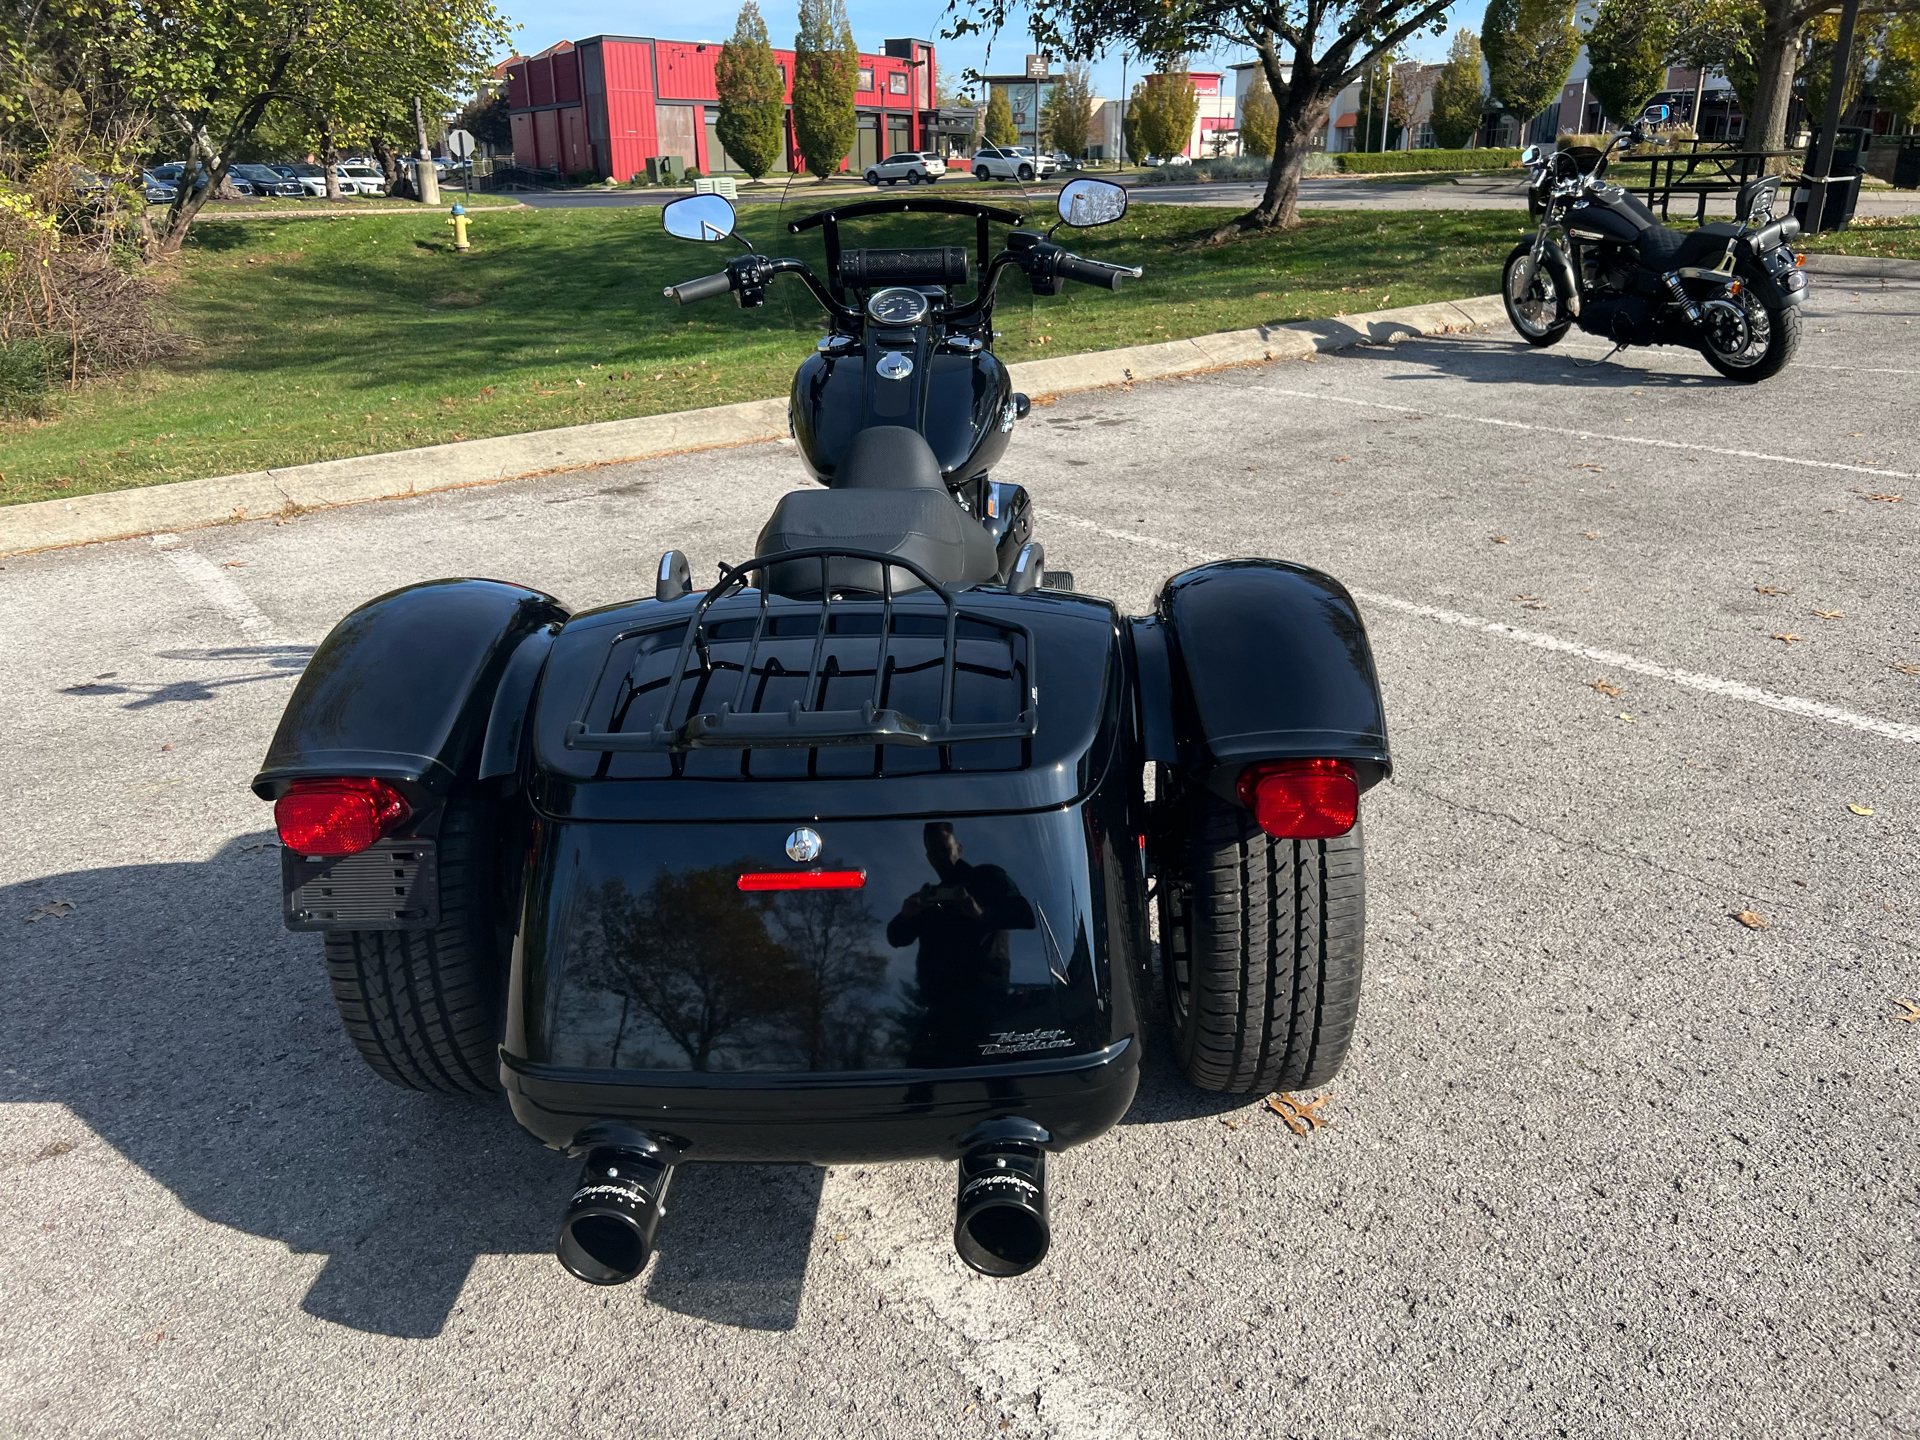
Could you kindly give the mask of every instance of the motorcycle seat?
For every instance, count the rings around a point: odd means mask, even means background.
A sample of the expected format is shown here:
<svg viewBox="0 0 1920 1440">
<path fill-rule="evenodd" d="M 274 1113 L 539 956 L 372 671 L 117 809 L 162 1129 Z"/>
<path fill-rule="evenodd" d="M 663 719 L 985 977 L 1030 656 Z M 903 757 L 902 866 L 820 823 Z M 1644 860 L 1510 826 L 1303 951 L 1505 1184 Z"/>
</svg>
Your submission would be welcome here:
<svg viewBox="0 0 1920 1440">
<path fill-rule="evenodd" d="M 938 460 L 920 432 L 903 426 L 874 426 L 858 431 L 841 457 L 830 482 L 834 489 L 863 489 L 867 490 L 928 488 L 946 491 Z"/>
<path fill-rule="evenodd" d="M 809 490 L 796 491 L 784 496 L 759 535 L 755 555 L 761 557 L 789 550 L 841 546 L 899 556 L 911 560 L 948 588 L 966 588 L 996 579 L 999 563 L 993 539 L 939 484 L 935 487 Z M 831 592 L 883 592 L 881 562 L 837 555 L 827 560 L 826 581 Z M 773 565 L 767 573 L 766 586 L 774 593 L 796 599 L 817 599 L 821 592 L 821 561 L 812 559 Z M 919 578 L 905 568 L 889 567 L 895 595 L 925 588 Z"/>
<path fill-rule="evenodd" d="M 1637 239 L 1642 262 L 1658 270 L 1717 264 L 1729 241 L 1740 235 L 1740 226 L 1727 222 L 1708 222 L 1691 231 L 1676 231 L 1659 225 L 1642 231 Z"/>
</svg>

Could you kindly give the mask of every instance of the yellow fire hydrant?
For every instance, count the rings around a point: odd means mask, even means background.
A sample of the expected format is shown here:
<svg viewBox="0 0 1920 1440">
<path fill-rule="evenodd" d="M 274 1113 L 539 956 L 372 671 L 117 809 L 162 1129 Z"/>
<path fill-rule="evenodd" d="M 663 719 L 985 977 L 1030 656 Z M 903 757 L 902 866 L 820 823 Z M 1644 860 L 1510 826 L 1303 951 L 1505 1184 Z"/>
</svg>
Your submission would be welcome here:
<svg viewBox="0 0 1920 1440">
<path fill-rule="evenodd" d="M 454 247 L 457 252 L 466 252 L 472 248 L 468 236 L 468 228 L 469 222 L 467 213 L 462 205 L 457 203 L 452 206 L 450 219 L 446 222 L 453 227 L 455 236 Z"/>
</svg>

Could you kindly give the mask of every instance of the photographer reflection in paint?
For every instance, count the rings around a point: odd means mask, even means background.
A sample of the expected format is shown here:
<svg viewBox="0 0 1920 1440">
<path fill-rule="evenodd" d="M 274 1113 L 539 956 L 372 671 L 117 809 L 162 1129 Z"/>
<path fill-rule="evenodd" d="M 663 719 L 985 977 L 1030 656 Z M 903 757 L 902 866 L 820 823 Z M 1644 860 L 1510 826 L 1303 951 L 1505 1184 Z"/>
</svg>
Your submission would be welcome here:
<svg viewBox="0 0 1920 1440">
<path fill-rule="evenodd" d="M 911 1064 L 928 1066 L 978 1057 L 988 1022 L 1003 1007 L 1009 984 L 1010 930 L 1035 928 L 1034 910 L 1002 867 L 967 863 L 951 822 L 929 822 L 923 832 L 926 855 L 938 879 L 909 895 L 885 930 L 889 944 L 899 949 L 917 941 L 916 987 L 923 1018 L 912 1043 Z"/>
</svg>

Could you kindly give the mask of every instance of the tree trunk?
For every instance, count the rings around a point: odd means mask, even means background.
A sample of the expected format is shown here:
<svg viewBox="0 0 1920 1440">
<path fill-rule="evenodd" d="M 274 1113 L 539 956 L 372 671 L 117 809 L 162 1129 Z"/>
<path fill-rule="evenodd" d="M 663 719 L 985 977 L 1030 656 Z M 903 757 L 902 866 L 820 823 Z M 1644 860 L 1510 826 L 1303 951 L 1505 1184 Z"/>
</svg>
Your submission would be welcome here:
<svg viewBox="0 0 1920 1440">
<path fill-rule="evenodd" d="M 340 154 L 331 119 L 323 121 L 321 133 L 321 162 L 324 172 L 325 199 L 338 202 L 344 198 L 336 168 L 340 162 Z"/>
<path fill-rule="evenodd" d="M 404 177 L 393 152 L 384 136 L 376 134 L 372 141 L 376 159 L 382 171 L 384 187 L 383 191 L 385 198 L 412 198 L 410 182 Z"/>
<path fill-rule="evenodd" d="M 1804 24 L 1785 5 L 1776 0 L 1768 5 L 1757 54 L 1754 114 L 1746 130 L 1747 148 L 1765 150 L 1786 148 L 1785 124 L 1793 93 L 1799 34 Z"/>
<path fill-rule="evenodd" d="M 417 95 L 412 99 L 417 143 L 417 154 L 412 170 L 416 195 L 423 204 L 437 205 L 439 201 L 438 174 L 433 164 L 421 100 Z"/>
<path fill-rule="evenodd" d="M 1220 244 L 1246 232 L 1295 229 L 1299 224 L 1298 199 L 1305 161 L 1313 149 L 1314 138 L 1323 131 L 1334 95 L 1326 92 L 1322 75 L 1303 52 L 1297 49 L 1291 81 L 1285 84 L 1276 47 L 1270 40 L 1257 46 L 1270 88 L 1277 99 L 1283 96 L 1274 152 L 1265 192 L 1254 209 L 1213 233 L 1209 240 Z"/>
</svg>

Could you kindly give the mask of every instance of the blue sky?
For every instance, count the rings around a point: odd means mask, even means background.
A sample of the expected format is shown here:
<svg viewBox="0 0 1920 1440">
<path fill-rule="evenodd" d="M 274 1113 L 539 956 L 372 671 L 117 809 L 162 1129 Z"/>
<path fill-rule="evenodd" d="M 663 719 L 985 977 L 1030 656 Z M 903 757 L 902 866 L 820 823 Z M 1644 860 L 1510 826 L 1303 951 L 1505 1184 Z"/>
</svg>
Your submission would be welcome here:
<svg viewBox="0 0 1920 1440">
<path fill-rule="evenodd" d="M 516 47 L 530 54 L 560 39 L 577 39 L 598 33 L 648 35 L 660 38 L 718 41 L 731 34 L 739 0 L 683 0 L 670 7 L 585 0 L 496 0 L 504 14 L 523 26 L 515 35 Z M 863 50 L 874 51 L 885 37 L 915 37 L 936 43 L 941 73 L 952 78 L 967 66 L 995 73 L 1019 72 L 1026 49 L 1023 36 L 1006 35 L 994 43 L 989 57 L 987 43 L 976 37 L 951 42 L 939 39 L 946 7 L 943 0 L 846 0 L 856 39 Z M 775 46 L 790 46 L 797 21 L 797 0 L 759 0 Z M 1121 67 L 1118 54 L 1093 63 L 1096 94 L 1120 99 Z M 1466 0 L 1450 15 L 1449 27 L 1478 29 L 1486 0 Z M 1414 57 L 1430 60 L 1443 57 L 1446 41 L 1422 37 L 1409 47 Z M 1252 58 L 1250 52 L 1195 59 L 1196 68 Z M 1138 76 L 1138 65 L 1129 68 L 1129 83 Z"/>
</svg>

